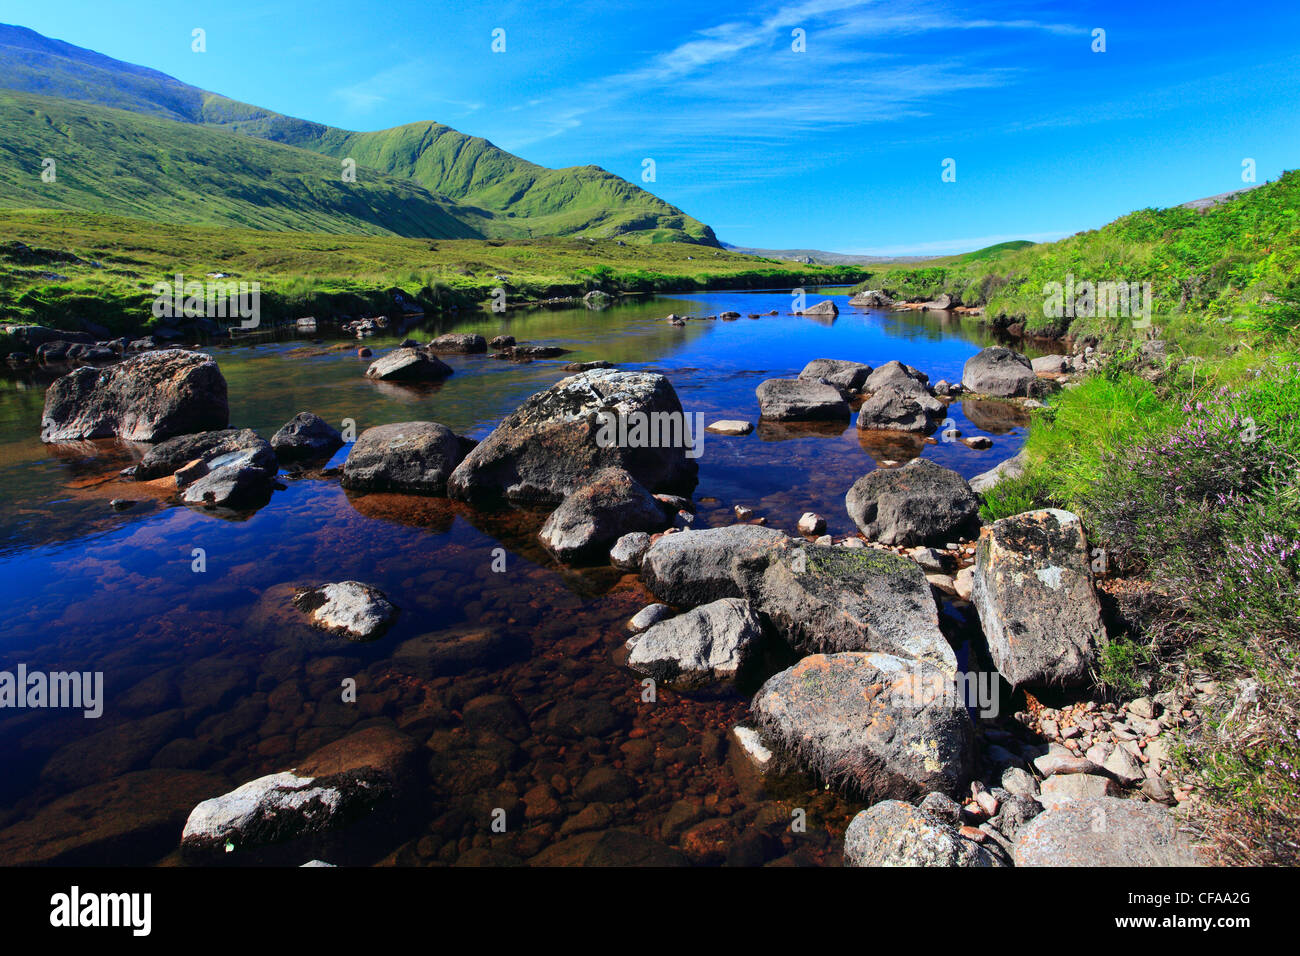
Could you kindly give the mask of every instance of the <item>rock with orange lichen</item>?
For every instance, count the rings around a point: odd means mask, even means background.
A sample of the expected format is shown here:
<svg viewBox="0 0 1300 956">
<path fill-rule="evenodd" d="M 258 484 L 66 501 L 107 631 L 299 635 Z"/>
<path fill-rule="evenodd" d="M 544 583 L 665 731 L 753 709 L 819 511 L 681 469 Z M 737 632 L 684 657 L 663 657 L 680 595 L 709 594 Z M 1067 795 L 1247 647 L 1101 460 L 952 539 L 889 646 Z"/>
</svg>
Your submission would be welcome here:
<svg viewBox="0 0 1300 956">
<path fill-rule="evenodd" d="M 1005 865 L 985 847 L 964 837 L 953 825 L 933 814 L 900 800 L 886 800 L 856 815 L 845 831 L 844 858 L 846 866 L 871 867 L 994 867 Z"/>
<path fill-rule="evenodd" d="M 951 675 L 928 661 L 910 660 L 883 653 L 853 652 L 810 656 L 767 680 L 750 706 L 763 740 L 774 747 L 784 764 L 791 764 L 851 793 L 877 799 L 910 798 L 933 791 L 954 794 L 968 781 L 973 765 L 973 727 Z"/>
</svg>

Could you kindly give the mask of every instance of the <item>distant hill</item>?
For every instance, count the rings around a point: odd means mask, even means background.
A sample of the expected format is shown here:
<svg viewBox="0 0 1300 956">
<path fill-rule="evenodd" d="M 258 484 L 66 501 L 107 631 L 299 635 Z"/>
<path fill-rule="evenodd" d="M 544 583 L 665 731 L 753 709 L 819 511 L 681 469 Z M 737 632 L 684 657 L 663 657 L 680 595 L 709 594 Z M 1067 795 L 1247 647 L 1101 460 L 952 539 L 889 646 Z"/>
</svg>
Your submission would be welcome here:
<svg viewBox="0 0 1300 956">
<path fill-rule="evenodd" d="M 720 245 L 727 250 L 769 259 L 797 262 L 807 264 L 846 265 L 864 265 L 897 262 L 919 262 L 935 257 L 918 255 L 912 256 L 881 256 L 846 254 L 813 249 L 796 249 L 780 250 L 743 247 L 724 242 Z"/>
<path fill-rule="evenodd" d="M 358 180 L 386 192 L 403 188 L 428 197 L 391 232 L 406 235 L 412 222 L 430 221 L 429 201 L 474 236 L 494 238 L 576 235 L 641 242 L 685 241 L 717 246 L 712 229 L 648 192 L 594 165 L 553 170 L 525 161 L 484 140 L 429 121 L 373 132 L 353 132 L 293 118 L 196 88 L 157 71 L 126 63 L 16 26 L 0 25 L 0 88 L 127 111 L 162 122 L 296 148 L 333 158 L 318 171 L 295 168 L 294 188 L 311 181 L 310 195 L 331 199 L 318 216 L 340 228 L 338 201 L 324 183 L 340 182 L 340 161 L 349 157 L 358 163 Z M 87 121 L 100 125 L 99 154 L 81 156 L 88 180 L 107 181 L 108 170 L 129 167 L 152 142 L 114 142 L 102 114 L 87 112 Z M 139 192 L 124 199 L 137 205 L 163 205 L 179 195 L 194 200 L 197 188 L 214 185 L 207 179 L 170 182 L 177 163 L 164 163 L 158 172 L 136 182 L 157 192 L 152 199 Z M 11 107 L 0 124 L 0 141 L 16 144 L 29 141 L 38 134 L 10 126 L 33 117 Z M 114 197 L 102 195 L 83 208 L 93 211 L 119 211 Z M 19 193 L 5 189 L 4 204 L 47 198 L 28 189 Z M 186 133 L 163 154 L 179 163 L 190 143 Z M 215 141 L 195 137 L 196 148 L 214 161 L 220 153 Z M 214 222 L 209 203 L 196 203 L 197 222 Z M 211 202 L 220 207 L 238 199 L 229 188 Z M 262 169 L 274 172 L 286 154 L 276 152 L 277 159 L 262 159 Z M 457 228 L 443 222 L 430 236 L 458 235 Z M 243 197 L 253 203 L 271 200 L 254 189 Z M 300 203 L 289 217 L 315 215 Z M 374 196 L 359 200 L 363 206 L 384 205 Z M 285 191 L 268 182 L 265 186 L 280 199 Z M 93 189 L 66 201 L 91 200 Z M 247 150 L 232 146 L 231 154 L 248 158 Z M 47 115 L 59 112 L 52 102 L 42 108 Z M 119 118 L 116 131 L 125 134 L 127 122 Z M 103 168 L 92 172 L 87 165 L 98 162 Z M 300 228 L 280 222 L 276 228 Z"/>
</svg>

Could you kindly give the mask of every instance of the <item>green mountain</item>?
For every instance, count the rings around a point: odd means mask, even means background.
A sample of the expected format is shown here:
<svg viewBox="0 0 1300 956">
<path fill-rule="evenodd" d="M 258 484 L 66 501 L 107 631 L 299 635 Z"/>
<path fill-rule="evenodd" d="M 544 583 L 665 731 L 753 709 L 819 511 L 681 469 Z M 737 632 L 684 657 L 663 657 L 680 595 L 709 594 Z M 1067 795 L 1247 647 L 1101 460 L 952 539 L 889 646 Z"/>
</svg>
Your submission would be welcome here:
<svg viewBox="0 0 1300 956">
<path fill-rule="evenodd" d="M 350 158 L 357 162 L 357 184 L 373 185 L 386 194 L 404 180 L 475 236 L 497 238 L 578 235 L 643 242 L 682 241 L 718 245 L 712 229 L 638 187 L 593 165 L 554 170 L 525 161 L 484 140 L 429 121 L 376 132 L 352 132 L 285 116 L 193 87 L 156 71 L 126 63 L 14 26 L 0 25 L 0 87 L 146 115 L 155 122 L 182 123 L 213 133 L 303 150 L 330 157 L 327 179 L 341 183 L 341 161 Z M 158 203 L 169 202 L 168 196 L 192 194 L 196 182 L 171 183 L 174 164 L 152 179 L 162 190 Z M 111 139 L 100 141 L 104 165 L 130 166 L 139 154 L 127 146 L 121 156 Z M 20 113 L 6 112 L 0 125 L 5 143 L 21 144 L 31 137 L 12 128 L 11 121 L 24 119 Z M 423 208 L 402 219 L 391 232 L 410 236 L 409 223 L 427 216 Z M 180 160 L 189 146 L 189 130 L 165 155 Z M 237 202 L 242 193 L 233 186 L 212 201 L 220 205 Z M 288 155 L 279 151 L 262 160 L 266 168 L 276 168 Z M 194 139 L 206 157 L 214 157 L 215 140 Z M 12 194 L 7 187 L 0 200 L 11 206 L 31 193 Z M 107 128 L 104 115 L 88 111 L 88 122 Z M 444 226 L 425 233 L 430 236 L 462 235 Z M 98 204 L 80 208 L 120 213 L 121 207 Z M 337 219 L 337 208 L 322 209 L 320 219 Z M 331 192 L 318 182 L 310 196 Z M 245 197 L 259 203 L 271 197 L 259 193 Z M 321 228 L 280 223 L 274 228 Z M 43 104 L 44 113 L 54 112 L 53 104 Z M 125 131 L 128 121 L 119 118 L 117 125 Z M 187 221 L 215 222 L 210 216 Z M 253 155 L 234 147 L 231 154 Z M 293 215 L 308 213 L 300 204 Z M 367 198 L 365 205 L 383 204 Z"/>
</svg>

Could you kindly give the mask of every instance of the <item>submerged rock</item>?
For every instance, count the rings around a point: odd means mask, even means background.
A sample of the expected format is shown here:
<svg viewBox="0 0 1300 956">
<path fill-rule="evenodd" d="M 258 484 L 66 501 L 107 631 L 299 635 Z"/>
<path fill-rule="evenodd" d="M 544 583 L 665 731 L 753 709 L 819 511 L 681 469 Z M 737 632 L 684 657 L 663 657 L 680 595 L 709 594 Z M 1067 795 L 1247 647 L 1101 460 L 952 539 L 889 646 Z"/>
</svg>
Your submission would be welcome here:
<svg viewBox="0 0 1300 956">
<path fill-rule="evenodd" d="M 998 520 L 981 540 L 977 549 L 972 594 L 995 667 L 1014 686 L 1077 686 L 1088 682 L 1100 646 L 1107 640 L 1099 601 L 1094 589 L 1088 547 L 1079 517 L 1067 512 L 1049 508 Z"/>
<path fill-rule="evenodd" d="M 450 476 L 465 456 L 467 441 L 457 436 L 447 427 L 437 423 L 416 421 L 390 424 L 367 429 L 360 435 L 350 451 L 343 467 L 342 483 L 346 488 L 362 491 L 397 491 L 436 495 L 444 494 Z"/>
<path fill-rule="evenodd" d="M 846 495 L 846 509 L 856 525 L 868 539 L 892 545 L 944 544 L 977 529 L 979 502 L 969 484 L 958 474 L 927 459 L 917 458 L 898 469 L 877 469 L 857 480 Z"/>
<path fill-rule="evenodd" d="M 669 510 L 653 495 L 622 469 L 608 468 L 595 473 L 589 482 L 571 493 L 549 517 L 539 532 L 541 543 L 561 560 L 574 560 L 605 549 L 629 532 L 661 531 L 669 522 Z"/>
<path fill-rule="evenodd" d="M 345 581 L 298 590 L 293 599 L 295 607 L 307 614 L 312 625 L 328 632 L 354 640 L 369 640 L 379 637 L 397 616 L 397 610 L 377 588 L 355 581 Z"/>
<path fill-rule="evenodd" d="M 982 350 L 965 363 L 962 380 L 963 387 L 970 392 L 996 397 L 1029 397 L 1037 393 L 1039 381 L 1028 358 L 1020 353 L 1002 346 L 991 346 Z"/>
<path fill-rule="evenodd" d="M 719 681 L 734 679 L 758 649 L 762 638 L 762 625 L 747 601 L 727 597 L 655 624 L 637 638 L 628 659 L 629 667 L 652 678 L 686 688 L 696 687 Z"/>
<path fill-rule="evenodd" d="M 850 414 L 848 405 L 837 388 L 820 382 L 797 379 L 772 379 L 762 382 L 756 389 L 762 418 L 773 420 L 848 420 Z"/>
<path fill-rule="evenodd" d="M 56 380 L 46 392 L 42 424 L 42 442 L 55 442 L 114 437 L 136 441 L 159 441 L 176 435 L 226 428 L 229 417 L 226 382 L 213 358 L 203 353 L 174 349 L 142 354 L 105 369 L 82 367 Z"/>
<path fill-rule="evenodd" d="M 991 867 L 1004 865 L 993 854 L 976 842 L 963 838 L 953 824 L 937 815 L 899 800 L 886 800 L 858 813 L 846 828 L 844 842 L 845 866 L 873 867 Z"/>
<path fill-rule="evenodd" d="M 686 427 L 688 423 L 672 385 L 663 376 L 651 373 L 598 370 L 571 376 L 529 398 L 470 453 L 450 477 L 448 488 L 453 497 L 473 501 L 505 498 L 514 502 L 557 505 L 605 467 L 619 467 L 648 490 L 688 493 L 694 488 L 698 467 L 695 460 L 686 456 L 691 446 Z"/>
<path fill-rule="evenodd" d="M 301 412 L 278 430 L 269 441 L 279 460 L 284 461 L 327 457 L 344 444 L 341 433 L 322 418 L 310 412 Z"/>
<path fill-rule="evenodd" d="M 885 654 L 857 652 L 809 656 L 766 681 L 750 705 L 762 736 L 801 767 L 831 784 L 873 798 L 910 798 L 932 791 L 955 794 L 969 778 L 973 760 L 973 729 L 962 700 L 953 692 L 951 675 L 928 663 Z"/>
</svg>

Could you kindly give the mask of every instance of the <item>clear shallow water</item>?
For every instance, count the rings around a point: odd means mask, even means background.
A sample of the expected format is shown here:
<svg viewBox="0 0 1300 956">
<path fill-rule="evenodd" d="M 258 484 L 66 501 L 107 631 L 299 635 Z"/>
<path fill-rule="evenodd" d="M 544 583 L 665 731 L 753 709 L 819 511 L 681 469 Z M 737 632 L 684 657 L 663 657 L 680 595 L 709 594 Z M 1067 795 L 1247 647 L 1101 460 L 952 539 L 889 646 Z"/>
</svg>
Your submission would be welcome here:
<svg viewBox="0 0 1300 956">
<path fill-rule="evenodd" d="M 141 452 L 115 441 L 44 447 L 38 439 L 45 380 L 10 378 L 0 383 L 0 614 L 5 622 L 0 669 L 104 671 L 105 716 L 87 721 L 77 712 L 0 710 L 0 863 L 48 857 L 58 837 L 45 822 L 75 790 L 82 819 L 123 836 L 90 856 L 93 861 L 148 864 L 174 853 L 180 824 L 144 822 L 171 798 L 179 805 L 277 770 L 369 722 L 391 723 L 430 745 L 412 798 L 378 824 L 341 832 L 310 847 L 335 863 L 595 862 L 682 846 L 694 862 L 719 863 L 732 845 L 732 862 L 836 863 L 838 836 L 858 805 L 797 781 L 764 793 L 731 753 L 725 731 L 746 715 L 745 699 L 734 693 L 691 697 L 661 690 L 657 704 L 642 704 L 636 676 L 618 666 L 626 619 L 651 598 L 635 578 L 607 569 L 557 566 L 535 543 L 541 516 L 515 512 L 480 513 L 454 502 L 397 495 L 350 496 L 332 479 L 290 477 L 263 510 L 237 521 L 159 501 L 113 476 Z M 895 358 L 955 382 L 966 359 L 992 340 L 937 314 L 868 312 L 845 306 L 836 322 L 793 316 L 743 317 L 791 307 L 789 294 L 733 292 L 658 299 L 598 312 L 574 309 L 482 317 L 454 328 L 571 348 L 564 358 L 519 365 L 482 356 L 447 356 L 456 373 L 439 387 L 418 389 L 368 381 L 354 348 L 323 353 L 307 339 L 214 349 L 230 388 L 231 423 L 268 435 L 300 410 L 365 427 L 402 420 L 433 420 L 478 439 L 531 394 L 561 379 L 565 362 L 599 359 L 667 375 L 688 412 L 758 421 L 755 387 L 765 378 L 794 376 L 812 358 L 842 358 L 878 365 Z M 949 410 L 964 435 L 990 434 L 992 449 L 860 440 L 854 427 L 767 426 L 746 437 L 706 436 L 695 498 L 704 527 L 731 523 L 732 505 L 744 504 L 786 531 L 809 509 L 823 514 L 835 535 L 853 533 L 843 494 L 879 460 L 923 454 L 970 477 L 1017 452 L 1024 430 L 1000 405 L 968 403 Z M 292 587 L 351 578 L 377 585 L 403 610 L 397 625 L 378 641 L 361 645 L 311 632 L 287 604 Z M 132 773 L 160 795 L 149 813 L 108 786 Z M 421 340 L 452 326 L 430 326 L 363 343 L 379 354 L 408 334 Z M 715 315 L 731 309 L 743 318 L 667 325 L 665 314 Z M 303 863 L 296 849 L 241 856 L 247 862 Z M 794 807 L 808 811 L 808 833 L 790 834 L 788 824 Z M 487 825 L 496 806 L 507 812 L 508 832 L 494 835 Z M 340 681 L 356 678 L 358 703 L 340 703 Z M 122 514 L 109 510 L 115 496 L 141 502 Z M 611 830 L 619 839 L 592 852 L 591 841 Z M 499 546 L 508 554 L 505 573 L 491 570 Z M 196 547 L 205 552 L 206 572 L 191 570 Z"/>
</svg>

